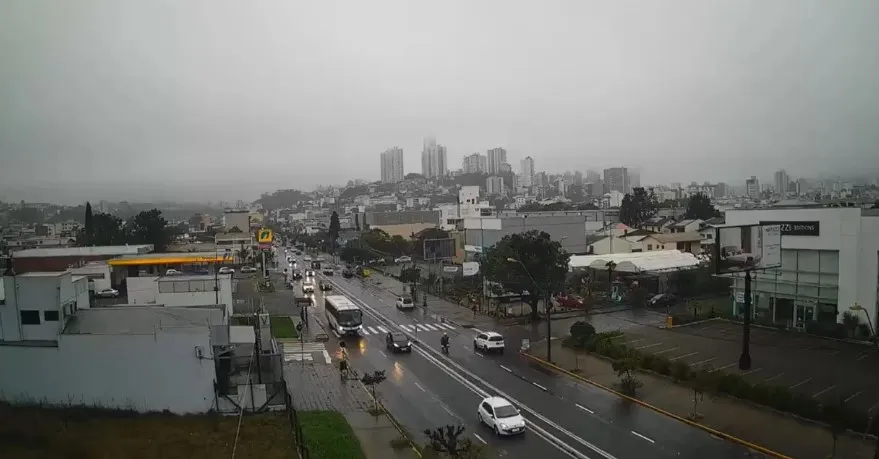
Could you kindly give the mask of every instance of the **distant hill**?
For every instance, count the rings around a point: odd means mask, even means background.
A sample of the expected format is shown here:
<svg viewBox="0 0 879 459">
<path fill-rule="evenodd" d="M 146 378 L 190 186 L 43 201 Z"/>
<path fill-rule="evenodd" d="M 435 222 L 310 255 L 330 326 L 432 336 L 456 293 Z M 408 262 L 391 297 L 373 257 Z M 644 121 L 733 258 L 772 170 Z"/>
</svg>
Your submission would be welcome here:
<svg viewBox="0 0 879 459">
<path fill-rule="evenodd" d="M 266 193 L 262 193 L 260 198 L 255 201 L 255 203 L 260 204 L 267 209 L 274 209 L 294 207 L 301 201 L 307 201 L 311 200 L 311 197 L 299 190 L 293 189 L 286 190 L 278 190 L 271 194 Z"/>
</svg>

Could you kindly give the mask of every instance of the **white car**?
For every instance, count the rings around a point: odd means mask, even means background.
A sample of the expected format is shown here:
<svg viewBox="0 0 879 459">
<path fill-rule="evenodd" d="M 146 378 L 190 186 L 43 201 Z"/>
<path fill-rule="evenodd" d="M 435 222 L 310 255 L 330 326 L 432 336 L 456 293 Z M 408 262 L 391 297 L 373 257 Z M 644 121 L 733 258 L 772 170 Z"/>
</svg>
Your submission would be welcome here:
<svg viewBox="0 0 879 459">
<path fill-rule="evenodd" d="M 396 301 L 395 305 L 397 309 L 414 309 L 415 307 L 414 303 L 411 297 L 399 297 Z"/>
<path fill-rule="evenodd" d="M 218 270 L 219 274 L 234 274 L 235 270 L 232 268 L 227 267 L 223 267 Z"/>
<path fill-rule="evenodd" d="M 482 400 L 479 405 L 477 412 L 477 417 L 480 423 L 486 425 L 494 430 L 497 435 L 501 436 L 521 434 L 525 432 L 526 426 L 525 420 L 521 415 L 520 411 L 508 401 L 501 397 L 489 397 Z"/>
<path fill-rule="evenodd" d="M 257 272 L 257 268 L 250 266 L 245 266 L 241 268 L 241 273 L 253 273 Z"/>
<path fill-rule="evenodd" d="M 402 256 L 395 259 L 395 263 L 409 263 L 412 261 L 411 257 L 407 256 Z"/>
<path fill-rule="evenodd" d="M 315 288 L 313 282 L 309 281 L 306 281 L 302 283 L 302 289 L 303 293 L 314 293 Z"/>
<path fill-rule="evenodd" d="M 505 345 L 503 336 L 495 332 L 482 332 L 475 337 L 473 343 L 474 350 L 481 350 L 484 352 L 489 352 L 496 351 L 503 354 Z"/>
<path fill-rule="evenodd" d="M 165 275 L 168 276 L 173 276 L 180 275 L 183 273 L 175 269 L 168 269 Z"/>
<path fill-rule="evenodd" d="M 95 296 L 99 298 L 117 298 L 119 295 L 119 291 L 115 289 L 109 288 L 108 289 L 104 289 L 95 293 Z"/>
</svg>

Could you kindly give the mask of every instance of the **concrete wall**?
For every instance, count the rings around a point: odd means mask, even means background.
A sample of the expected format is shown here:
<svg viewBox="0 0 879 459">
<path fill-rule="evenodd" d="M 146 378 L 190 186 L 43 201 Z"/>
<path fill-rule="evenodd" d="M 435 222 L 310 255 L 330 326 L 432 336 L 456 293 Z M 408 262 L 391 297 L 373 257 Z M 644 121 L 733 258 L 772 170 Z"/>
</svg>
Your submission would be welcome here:
<svg viewBox="0 0 879 459">
<path fill-rule="evenodd" d="M 466 244 L 487 247 L 491 247 L 507 235 L 536 230 L 548 232 L 553 240 L 560 241 L 564 249 L 571 253 L 586 253 L 588 247 L 586 236 L 585 215 L 545 215 L 524 213 L 510 217 L 506 215 L 496 218 L 469 218 L 464 220 L 466 234 L 465 238 Z"/>
<path fill-rule="evenodd" d="M 127 299 L 129 304 L 156 304 L 157 289 L 156 282 L 159 277 L 128 277 L 126 281 L 127 283 Z"/>
<path fill-rule="evenodd" d="M 57 347 L 0 346 L 0 368 L 15 370 L 4 371 L 0 383 L 0 399 L 12 402 L 38 401 L 57 405 L 91 405 L 114 408 L 132 408 L 141 412 L 167 410 L 177 413 L 205 413 L 213 407 L 215 373 L 207 327 L 196 332 L 189 328 L 184 331 L 161 331 L 154 335 L 61 335 Z M 196 358 L 196 346 L 203 349 L 205 359 Z"/>
<path fill-rule="evenodd" d="M 178 291 L 183 289 L 178 288 L 173 291 L 166 286 L 166 282 L 174 282 L 172 277 L 164 278 L 155 283 L 157 288 L 156 297 L 156 304 L 161 304 L 170 307 L 195 306 L 214 304 L 223 304 L 226 308 L 226 317 L 230 317 L 233 313 L 232 275 L 217 275 L 219 283 L 219 303 L 217 303 L 217 293 L 213 289 L 214 276 L 208 276 L 203 280 L 186 281 L 192 286 L 198 283 L 198 287 L 188 289 L 191 291 Z M 205 284 L 202 288 L 200 284 Z"/>
<path fill-rule="evenodd" d="M 70 272 L 74 275 L 80 275 L 88 277 L 90 280 L 95 292 L 98 292 L 105 289 L 111 288 L 112 282 L 110 266 L 105 263 L 90 263 L 84 266 L 70 269 Z"/>
</svg>

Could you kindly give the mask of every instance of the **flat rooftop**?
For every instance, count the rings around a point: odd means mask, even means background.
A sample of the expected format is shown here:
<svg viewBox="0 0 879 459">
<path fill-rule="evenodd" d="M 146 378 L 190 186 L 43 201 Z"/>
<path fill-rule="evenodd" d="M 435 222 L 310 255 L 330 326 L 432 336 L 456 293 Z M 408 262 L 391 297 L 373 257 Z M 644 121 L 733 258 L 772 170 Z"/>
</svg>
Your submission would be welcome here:
<svg viewBox="0 0 879 459">
<path fill-rule="evenodd" d="M 99 256 L 118 256 L 144 254 L 152 251 L 154 248 L 152 244 L 144 244 L 140 245 L 104 246 L 82 247 L 52 248 L 40 248 L 20 250 L 12 253 L 12 258 L 32 258 L 55 257 Z"/>
<path fill-rule="evenodd" d="M 65 275 L 68 271 L 60 271 L 58 272 L 30 272 L 16 275 L 16 277 L 22 278 L 26 278 L 59 277 Z"/>
<path fill-rule="evenodd" d="M 128 306 L 86 309 L 78 310 L 68 323 L 63 333 L 68 335 L 83 334 L 101 335 L 146 334 L 153 334 L 157 330 L 180 329 L 196 329 L 223 324 L 224 311 L 213 304 L 213 308 L 203 307 Z"/>
</svg>

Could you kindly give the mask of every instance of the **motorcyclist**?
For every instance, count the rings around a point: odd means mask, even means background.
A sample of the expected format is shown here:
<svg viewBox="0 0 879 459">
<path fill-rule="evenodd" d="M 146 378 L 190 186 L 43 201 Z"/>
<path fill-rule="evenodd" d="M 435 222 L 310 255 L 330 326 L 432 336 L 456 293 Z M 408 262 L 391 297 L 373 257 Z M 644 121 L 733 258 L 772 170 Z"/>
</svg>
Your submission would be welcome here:
<svg viewBox="0 0 879 459">
<path fill-rule="evenodd" d="M 443 348 L 447 348 L 449 345 L 449 336 L 444 332 L 441 338 L 441 345 Z"/>
</svg>

